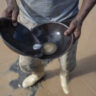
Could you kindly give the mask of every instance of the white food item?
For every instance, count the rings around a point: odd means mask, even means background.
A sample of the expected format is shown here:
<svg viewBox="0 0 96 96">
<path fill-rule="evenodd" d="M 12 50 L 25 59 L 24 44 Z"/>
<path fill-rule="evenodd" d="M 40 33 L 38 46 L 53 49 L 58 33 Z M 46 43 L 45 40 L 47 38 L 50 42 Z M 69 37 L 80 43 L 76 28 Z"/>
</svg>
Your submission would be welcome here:
<svg viewBox="0 0 96 96">
<path fill-rule="evenodd" d="M 57 49 L 57 48 L 56 44 L 49 42 L 44 44 L 43 45 L 43 49 L 45 54 L 47 55 L 51 55 L 55 53 Z"/>
<path fill-rule="evenodd" d="M 33 50 L 37 50 L 41 48 L 43 46 L 40 44 L 34 44 L 33 46 Z"/>
</svg>

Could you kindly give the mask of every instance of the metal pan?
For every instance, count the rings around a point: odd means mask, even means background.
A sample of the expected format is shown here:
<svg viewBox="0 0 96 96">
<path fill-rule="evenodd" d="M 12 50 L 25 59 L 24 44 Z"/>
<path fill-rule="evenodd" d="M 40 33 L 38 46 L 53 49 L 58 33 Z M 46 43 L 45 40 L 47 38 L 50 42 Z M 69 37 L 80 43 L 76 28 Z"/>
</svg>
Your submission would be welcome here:
<svg viewBox="0 0 96 96">
<path fill-rule="evenodd" d="M 49 42 L 50 44 L 50 42 L 56 45 L 57 47 L 56 53 L 55 51 L 53 54 L 49 55 L 47 55 L 43 53 L 43 56 L 42 54 L 41 59 L 51 59 L 56 58 L 63 55 L 65 53 L 69 50 L 70 50 L 70 49 L 72 46 L 74 40 L 73 39 L 73 35 L 67 36 L 64 35 L 64 33 L 68 28 L 69 27 L 65 25 L 65 24 L 53 22 L 48 22 L 50 23 L 47 23 L 37 26 L 30 31 L 37 37 L 40 42 L 41 45 L 42 43 L 42 45 L 46 43 L 47 42 Z"/>
<path fill-rule="evenodd" d="M 12 23 L 11 19 L 5 18 L 0 18 L 0 33 L 3 40 L 6 45 L 14 51 L 20 54 L 25 55 L 31 56 L 34 57 L 38 55 L 38 57 L 41 53 L 39 48 L 39 50 L 33 50 L 33 45 L 35 44 L 39 44 L 39 42 L 37 38 L 33 35 L 31 31 L 29 31 L 26 27 L 19 23 L 18 23 L 17 27 L 14 27 Z"/>
<path fill-rule="evenodd" d="M 64 35 L 64 33 L 67 29 L 69 27 L 61 23 L 51 22 L 45 24 L 39 25 L 34 28 L 30 31 L 24 26 L 21 24 L 19 22 L 17 27 L 15 27 L 12 25 L 12 21 L 10 19 L 4 18 L 0 18 L 0 32 L 1 36 L 4 41 L 6 45 L 14 51 L 20 54 L 28 56 L 36 57 L 42 59 L 53 59 L 58 57 L 62 55 L 68 51 L 71 47 L 73 43 L 73 35 L 67 36 Z M 33 51 L 33 46 L 37 44 L 41 44 L 42 46 L 46 43 L 51 43 L 55 44 L 57 48 L 56 47 L 56 51 L 52 54 L 51 55 L 47 54 L 44 53 L 43 47 L 38 48 L 40 49 L 34 50 Z"/>
</svg>

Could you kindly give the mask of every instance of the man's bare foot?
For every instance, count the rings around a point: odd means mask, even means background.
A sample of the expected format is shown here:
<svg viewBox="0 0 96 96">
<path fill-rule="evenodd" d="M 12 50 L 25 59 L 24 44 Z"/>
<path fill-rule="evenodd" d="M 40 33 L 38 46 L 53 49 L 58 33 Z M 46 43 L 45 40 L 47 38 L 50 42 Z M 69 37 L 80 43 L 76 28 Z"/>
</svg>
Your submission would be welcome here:
<svg viewBox="0 0 96 96">
<path fill-rule="evenodd" d="M 69 94 L 68 85 L 67 86 L 68 81 L 67 74 L 62 75 L 64 74 L 60 74 L 61 84 L 61 86 L 65 94 Z"/>
<path fill-rule="evenodd" d="M 22 87 L 25 88 L 32 86 L 38 81 L 44 77 L 45 75 L 44 71 L 43 73 L 38 73 L 40 74 L 33 73 L 26 78 L 24 80 L 22 84 Z"/>
</svg>

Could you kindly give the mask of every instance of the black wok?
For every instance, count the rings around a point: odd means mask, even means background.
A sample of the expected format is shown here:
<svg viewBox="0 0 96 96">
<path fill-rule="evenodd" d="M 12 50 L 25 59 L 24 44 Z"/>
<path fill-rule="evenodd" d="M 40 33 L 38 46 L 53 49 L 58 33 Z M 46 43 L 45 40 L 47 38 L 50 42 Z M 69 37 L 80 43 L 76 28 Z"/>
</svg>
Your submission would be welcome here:
<svg viewBox="0 0 96 96">
<path fill-rule="evenodd" d="M 6 45 L 14 51 L 20 54 L 28 56 L 36 57 L 42 59 L 51 59 L 56 58 L 62 55 L 70 49 L 73 43 L 73 35 L 67 36 L 64 35 L 64 33 L 67 29 L 68 27 L 65 25 L 61 23 L 52 22 L 44 24 L 37 26 L 30 31 L 24 26 L 22 24 L 18 23 L 17 27 L 15 27 L 12 25 L 12 21 L 9 19 L 5 18 L 1 18 L 0 21 L 0 32 L 1 36 L 4 41 Z M 44 54 L 43 48 L 42 46 L 47 42 L 52 43 L 56 45 L 57 46 L 57 50 L 53 54 L 49 55 Z M 38 44 L 41 45 L 41 47 L 39 49 L 35 50 L 33 48 L 34 44 Z"/>
</svg>

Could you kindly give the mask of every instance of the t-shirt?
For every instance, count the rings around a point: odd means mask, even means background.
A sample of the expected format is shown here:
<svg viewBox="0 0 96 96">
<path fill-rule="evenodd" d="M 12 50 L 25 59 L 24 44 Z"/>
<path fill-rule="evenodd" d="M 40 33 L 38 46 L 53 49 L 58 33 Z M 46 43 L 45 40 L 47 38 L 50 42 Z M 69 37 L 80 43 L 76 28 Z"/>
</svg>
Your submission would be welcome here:
<svg viewBox="0 0 96 96">
<path fill-rule="evenodd" d="M 27 17 L 28 19 L 29 17 L 30 21 L 34 21 L 40 24 L 43 23 L 52 21 L 53 22 L 59 22 L 66 21 L 64 22 L 70 21 L 77 15 L 78 11 L 78 1 L 80 0 L 19 0 L 21 1 L 20 6 L 21 11 L 23 11 L 23 12 Z"/>
</svg>

